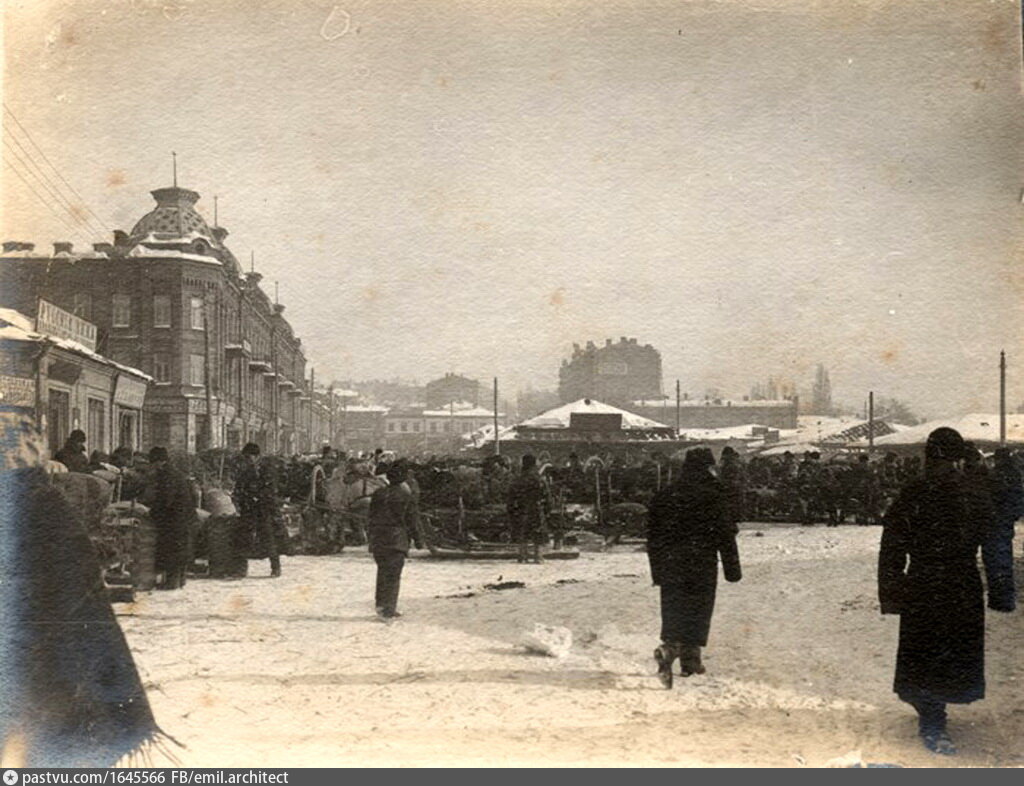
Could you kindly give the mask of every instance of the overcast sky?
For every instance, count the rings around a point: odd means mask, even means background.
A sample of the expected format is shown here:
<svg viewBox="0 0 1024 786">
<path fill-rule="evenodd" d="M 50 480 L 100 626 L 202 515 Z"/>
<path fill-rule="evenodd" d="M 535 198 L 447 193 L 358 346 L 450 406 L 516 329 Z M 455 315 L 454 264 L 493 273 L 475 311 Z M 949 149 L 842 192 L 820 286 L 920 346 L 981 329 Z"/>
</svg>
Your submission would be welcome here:
<svg viewBox="0 0 1024 786">
<path fill-rule="evenodd" d="M 996 409 L 998 349 L 1011 353 L 1011 405 L 1024 401 L 1024 268 L 1020 254 L 1022 121 L 1019 8 L 1014 2 L 787 2 L 533 2 L 253 0 L 7 0 L 5 102 L 89 206 L 109 227 L 129 229 L 153 205 L 148 191 L 171 182 L 170 150 L 179 152 L 179 183 L 202 193 L 199 209 L 211 220 L 214 193 L 235 255 L 247 261 L 251 249 L 271 294 L 274 280 L 319 379 L 405 377 L 424 381 L 448 371 L 502 379 L 504 389 L 552 386 L 572 343 L 630 335 L 662 351 L 667 394 L 677 376 L 692 395 L 712 386 L 737 397 L 771 374 L 809 385 L 817 362 L 830 368 L 836 398 L 859 406 L 868 389 L 906 399 L 929 416 Z M 3 237 L 36 241 L 108 239 L 68 229 L 4 167 Z"/>
</svg>

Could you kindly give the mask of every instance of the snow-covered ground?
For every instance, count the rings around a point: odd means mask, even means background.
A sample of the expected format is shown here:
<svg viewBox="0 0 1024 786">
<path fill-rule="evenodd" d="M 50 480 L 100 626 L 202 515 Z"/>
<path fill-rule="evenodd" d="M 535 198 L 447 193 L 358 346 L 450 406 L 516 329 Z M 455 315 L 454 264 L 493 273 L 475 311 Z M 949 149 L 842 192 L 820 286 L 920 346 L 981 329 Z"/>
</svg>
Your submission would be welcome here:
<svg viewBox="0 0 1024 786">
<path fill-rule="evenodd" d="M 493 562 L 436 562 L 420 555 L 409 560 L 403 578 L 400 620 L 384 625 L 372 615 L 374 564 L 364 549 L 333 556 L 284 558 L 284 577 L 270 580 L 267 563 L 250 562 L 250 578 L 232 581 L 191 580 L 183 591 L 148 594 L 133 605 L 117 607 L 160 725 L 188 747 L 177 755 L 188 766 L 504 765 L 719 765 L 816 766 L 858 749 L 865 762 L 922 765 L 1024 765 L 1024 617 L 989 613 L 987 659 L 988 699 L 951 710 L 951 729 L 962 755 L 942 760 L 919 747 L 913 713 L 890 692 L 898 620 L 878 613 L 874 581 L 879 528 L 747 528 L 739 535 L 745 578 L 735 586 L 721 581 L 710 643 L 705 653 L 706 675 L 677 680 L 672 692 L 659 687 L 652 657 L 659 627 L 656 589 L 650 586 L 645 554 L 628 547 L 535 566 Z M 575 637 L 571 654 L 562 660 L 527 653 L 518 643 L 535 622 L 569 627 Z M 521 580 L 524 588 L 488 591 L 483 584 Z"/>
</svg>

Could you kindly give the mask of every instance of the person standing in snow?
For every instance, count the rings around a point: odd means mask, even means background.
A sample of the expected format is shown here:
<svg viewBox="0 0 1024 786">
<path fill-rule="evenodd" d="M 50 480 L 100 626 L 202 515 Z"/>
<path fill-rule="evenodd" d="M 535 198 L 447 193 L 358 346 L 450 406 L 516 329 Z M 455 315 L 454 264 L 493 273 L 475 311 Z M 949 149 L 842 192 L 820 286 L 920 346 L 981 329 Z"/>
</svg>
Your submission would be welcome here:
<svg viewBox="0 0 1024 786">
<path fill-rule="evenodd" d="M 513 480 L 508 491 L 507 510 L 511 525 L 512 537 L 517 546 L 519 563 L 526 563 L 533 551 L 532 561 L 536 563 L 541 563 L 540 546 L 546 535 L 546 521 L 549 511 L 549 501 L 546 486 L 537 469 L 535 455 L 525 454 L 521 460 L 521 473 Z"/>
<path fill-rule="evenodd" d="M 255 531 L 270 561 L 271 577 L 279 577 L 281 573 L 280 550 L 275 530 L 275 520 L 277 512 L 276 490 L 273 469 L 260 463 L 260 449 L 258 445 L 250 442 L 242 448 L 242 464 L 236 479 L 233 497 L 239 516 L 246 525 Z"/>
<path fill-rule="evenodd" d="M 660 587 L 661 607 L 661 644 L 654 652 L 660 680 L 667 689 L 673 685 L 672 663 L 679 658 L 682 676 L 704 673 L 700 650 L 707 644 L 716 593 L 719 554 L 721 558 L 726 581 L 740 581 L 741 569 L 736 543 L 737 525 L 727 515 L 726 494 L 721 482 L 710 472 L 715 462 L 708 448 L 693 448 L 687 452 L 681 472 L 671 485 L 660 491 L 652 501 L 648 515 L 648 554 L 653 583 Z"/>
<path fill-rule="evenodd" d="M 894 689 L 899 698 L 914 707 L 919 717 L 919 733 L 926 748 L 938 754 L 951 755 L 957 751 L 948 733 L 946 707 L 948 703 L 967 704 L 985 697 L 984 659 L 985 593 L 977 564 L 977 554 L 994 529 L 995 517 L 989 495 L 977 493 L 977 479 L 965 476 L 959 466 L 965 457 L 965 442 L 957 431 L 945 427 L 934 430 L 926 440 L 924 476 L 912 480 L 903 488 L 884 517 L 878 565 L 878 584 L 881 613 L 900 615 Z M 989 578 L 988 608 L 1008 613 L 1014 607 L 993 590 L 998 569 L 991 553 L 985 553 L 985 568 Z"/>
<path fill-rule="evenodd" d="M 418 485 L 416 493 L 410 488 L 408 467 L 404 461 L 396 461 L 389 468 L 387 474 L 388 484 L 374 492 L 370 501 L 368 533 L 369 552 L 373 555 L 377 568 L 375 592 L 375 605 L 378 616 L 384 621 L 401 616 L 397 609 L 402 570 L 412 542 L 418 543 Z"/>
</svg>

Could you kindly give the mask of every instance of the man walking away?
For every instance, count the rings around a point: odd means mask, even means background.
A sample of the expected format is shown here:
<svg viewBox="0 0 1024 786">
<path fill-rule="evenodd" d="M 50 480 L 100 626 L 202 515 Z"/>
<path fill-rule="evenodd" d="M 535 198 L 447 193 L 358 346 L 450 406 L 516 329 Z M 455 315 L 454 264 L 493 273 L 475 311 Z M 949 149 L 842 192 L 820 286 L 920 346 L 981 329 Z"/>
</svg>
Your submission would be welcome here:
<svg viewBox="0 0 1024 786">
<path fill-rule="evenodd" d="M 529 551 L 533 551 L 532 562 L 541 563 L 540 546 L 545 536 L 546 519 L 549 511 L 549 502 L 546 488 L 536 466 L 536 457 L 531 454 L 525 454 L 521 460 L 521 474 L 511 483 L 508 494 L 507 509 L 510 521 L 512 538 L 517 545 L 518 553 L 517 563 L 526 563 L 529 558 Z"/>
<path fill-rule="evenodd" d="M 242 448 L 242 465 L 236 479 L 233 498 L 241 520 L 251 531 L 255 531 L 270 561 L 271 577 L 279 577 L 281 573 L 279 547 L 275 531 L 276 491 L 272 473 L 268 467 L 260 465 L 260 449 L 258 445 L 250 442 Z"/>
<path fill-rule="evenodd" d="M 184 587 L 186 582 L 186 571 L 191 559 L 191 532 L 196 513 L 197 502 L 191 485 L 185 475 L 170 464 L 167 449 L 157 445 L 150 450 L 149 459 L 151 470 L 148 488 L 141 501 L 150 507 L 150 516 L 157 530 L 156 557 L 156 569 L 164 574 L 162 589 L 174 590 Z"/>
<path fill-rule="evenodd" d="M 727 518 L 725 494 L 721 482 L 710 472 L 715 460 L 708 448 L 693 448 L 687 452 L 682 470 L 672 485 L 659 492 L 652 501 L 648 516 L 648 555 L 654 584 L 659 586 L 661 598 L 662 644 L 655 651 L 659 677 L 666 688 L 673 687 L 672 664 L 678 657 L 683 677 L 705 672 L 700 651 L 707 643 L 716 592 L 719 554 L 721 558 L 726 581 L 740 581 L 741 572 L 736 540 L 737 526 Z"/>
<path fill-rule="evenodd" d="M 418 514 L 416 497 L 406 482 L 409 478 L 408 467 L 404 461 L 395 461 L 388 470 L 387 477 L 389 485 L 379 489 L 371 496 L 368 532 L 369 549 L 377 565 L 375 596 L 376 611 L 380 618 L 386 620 L 401 616 L 397 609 L 402 569 L 412 541 L 418 540 L 416 529 Z"/>
<path fill-rule="evenodd" d="M 965 456 L 964 441 L 958 431 L 941 427 L 930 434 L 926 443 L 924 476 L 911 480 L 901 491 L 884 518 L 878 570 L 879 597 L 882 614 L 900 614 L 894 689 L 900 699 L 914 707 L 919 716 L 919 733 L 927 749 L 946 756 L 957 753 L 946 727 L 946 704 L 969 703 L 985 697 L 984 661 L 985 597 L 977 562 L 978 551 L 994 529 L 995 515 L 989 497 L 977 493 L 973 480 L 964 476 L 958 466 Z M 989 584 L 988 607 L 999 612 L 1013 609 L 992 591 L 998 570 L 991 554 L 984 554 Z"/>
</svg>

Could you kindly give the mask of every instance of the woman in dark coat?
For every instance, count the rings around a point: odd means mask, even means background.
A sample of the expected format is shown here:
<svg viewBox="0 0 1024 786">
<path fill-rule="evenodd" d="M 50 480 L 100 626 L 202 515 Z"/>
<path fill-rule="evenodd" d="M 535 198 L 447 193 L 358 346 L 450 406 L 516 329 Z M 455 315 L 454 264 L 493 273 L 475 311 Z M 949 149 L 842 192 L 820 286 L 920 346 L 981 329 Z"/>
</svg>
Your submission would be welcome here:
<svg viewBox="0 0 1024 786">
<path fill-rule="evenodd" d="M 902 490 L 885 516 L 879 559 L 879 595 L 882 614 L 900 614 L 899 640 L 894 687 L 900 699 L 912 705 L 919 713 L 919 732 L 927 748 L 946 756 L 957 752 L 946 730 L 946 704 L 975 702 L 985 696 L 984 662 L 985 598 L 977 563 L 978 552 L 995 523 L 989 495 L 979 494 L 958 466 L 964 455 L 964 439 L 954 429 L 940 428 L 932 432 L 927 441 L 924 476 L 910 481 Z M 989 608 L 1004 610 L 995 599 L 989 595 Z M 986 571 L 991 574 L 995 566 L 986 558 Z"/>
<path fill-rule="evenodd" d="M 149 456 L 151 467 L 150 485 L 143 499 L 150 509 L 150 516 L 157 530 L 156 559 L 156 569 L 164 574 L 163 589 L 179 589 L 185 585 L 187 568 L 191 558 L 191 532 L 196 513 L 197 501 L 186 476 L 170 465 L 166 448 L 157 446 L 151 449 Z"/>
<path fill-rule="evenodd" d="M 666 688 L 672 687 L 672 663 L 679 657 L 682 676 L 704 672 L 700 651 L 707 643 L 716 592 L 719 554 L 721 554 L 725 577 L 730 582 L 739 581 L 741 576 L 739 559 L 735 538 L 738 528 L 726 516 L 726 495 L 721 482 L 710 472 L 715 460 L 708 448 L 694 448 L 687 452 L 682 471 L 673 484 L 656 495 L 652 501 L 649 513 L 647 550 L 654 584 L 660 586 L 662 629 L 661 634 L 662 644 L 655 651 L 659 677 Z"/>
</svg>

